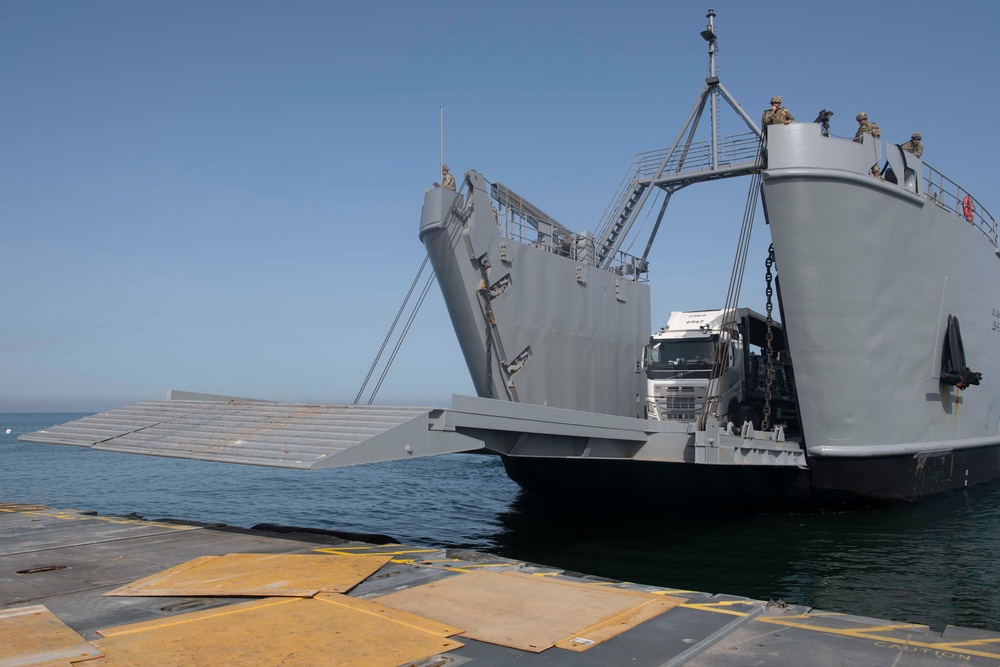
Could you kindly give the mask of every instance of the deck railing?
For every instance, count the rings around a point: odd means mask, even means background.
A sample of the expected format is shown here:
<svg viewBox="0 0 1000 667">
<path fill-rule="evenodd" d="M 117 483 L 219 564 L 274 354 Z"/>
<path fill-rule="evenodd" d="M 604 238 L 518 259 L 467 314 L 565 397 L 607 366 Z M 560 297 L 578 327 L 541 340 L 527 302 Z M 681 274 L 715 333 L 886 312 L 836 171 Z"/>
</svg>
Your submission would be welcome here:
<svg viewBox="0 0 1000 667">
<path fill-rule="evenodd" d="M 929 165 L 924 164 L 924 172 L 923 176 L 925 196 L 936 205 L 964 219 L 970 224 L 978 228 L 987 238 L 994 248 L 998 247 L 998 229 L 996 221 L 980 202 L 962 187 Z"/>
<path fill-rule="evenodd" d="M 596 236 L 603 237 L 628 198 L 632 196 L 641 180 L 654 178 L 669 149 L 663 148 L 636 154 L 597 226 Z M 678 146 L 664 168 L 662 174 L 668 174 L 686 171 L 708 170 L 712 168 L 711 144 L 707 140 Z M 723 159 L 720 165 L 726 165 L 756 158 L 760 139 L 756 133 L 748 132 L 724 137 L 720 147 L 720 155 Z"/>
<path fill-rule="evenodd" d="M 597 268 L 597 257 L 596 240 L 591 232 L 576 233 L 568 229 L 512 191 L 499 183 L 491 183 L 490 191 L 494 204 L 494 216 L 502 234 L 505 238 L 571 259 L 586 266 Z M 640 259 L 620 250 L 606 268 L 600 268 L 637 282 L 648 282 L 648 274 Z"/>
</svg>

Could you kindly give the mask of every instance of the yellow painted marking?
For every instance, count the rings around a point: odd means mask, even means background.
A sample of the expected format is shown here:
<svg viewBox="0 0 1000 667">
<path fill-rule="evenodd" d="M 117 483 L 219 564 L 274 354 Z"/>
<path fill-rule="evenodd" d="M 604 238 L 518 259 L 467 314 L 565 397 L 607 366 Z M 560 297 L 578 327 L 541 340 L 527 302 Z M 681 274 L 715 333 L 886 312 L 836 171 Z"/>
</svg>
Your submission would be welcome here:
<svg viewBox="0 0 1000 667">
<path fill-rule="evenodd" d="M 756 617 L 754 621 L 786 626 L 798 629 L 868 640 L 886 642 L 891 644 L 904 645 L 943 651 L 950 651 L 996 659 L 1000 657 L 1000 653 L 995 653 L 962 649 L 957 648 L 957 644 L 949 642 L 943 643 L 922 642 L 880 635 L 871 633 L 885 626 L 877 626 L 848 629 L 832 628 L 787 621 L 785 618 L 769 617 Z"/>
<path fill-rule="evenodd" d="M 63 510 L 57 511 L 26 511 L 20 513 L 28 515 L 41 516 L 58 519 L 72 521 L 80 521 L 95 520 L 113 524 L 154 526 L 161 528 L 183 531 L 190 530 L 198 530 L 203 528 L 196 526 L 170 524 L 141 519 L 129 519 L 118 517 L 111 517 L 88 515 L 82 515 L 70 513 Z"/>
<path fill-rule="evenodd" d="M 330 547 L 326 548 L 317 548 L 312 551 L 336 555 L 355 556 L 378 555 L 403 555 L 413 553 L 435 553 L 441 551 L 437 549 L 410 549 L 387 551 L 378 551 L 371 547 L 369 553 L 360 553 L 347 551 L 346 548 L 337 548 Z"/>
<path fill-rule="evenodd" d="M 495 562 L 477 563 L 471 563 L 458 559 L 422 559 L 418 561 L 411 561 L 427 567 L 447 567 L 446 563 L 466 563 L 461 567 L 473 569 L 475 568 L 498 567 L 502 567 L 519 568 L 525 565 L 522 563 Z"/>
<path fill-rule="evenodd" d="M 733 604 L 744 604 L 746 603 L 733 601 L 731 602 L 707 603 L 682 603 L 679 607 L 694 609 L 716 613 L 744 617 L 749 613 L 720 608 L 723 606 L 729 606 Z"/>
<path fill-rule="evenodd" d="M 922 624 L 899 624 L 879 626 L 873 626 L 866 628 L 866 632 L 879 632 L 900 629 L 927 629 L 927 626 Z"/>
<path fill-rule="evenodd" d="M 657 595 L 668 595 L 680 593 L 694 593 L 696 592 L 684 589 L 661 589 L 663 590 L 652 591 L 652 594 Z"/>
<path fill-rule="evenodd" d="M 991 638 L 987 639 L 968 640 L 951 642 L 950 643 L 951 646 L 976 645 L 983 645 L 993 643 L 1000 643 L 1000 638 Z"/>
</svg>

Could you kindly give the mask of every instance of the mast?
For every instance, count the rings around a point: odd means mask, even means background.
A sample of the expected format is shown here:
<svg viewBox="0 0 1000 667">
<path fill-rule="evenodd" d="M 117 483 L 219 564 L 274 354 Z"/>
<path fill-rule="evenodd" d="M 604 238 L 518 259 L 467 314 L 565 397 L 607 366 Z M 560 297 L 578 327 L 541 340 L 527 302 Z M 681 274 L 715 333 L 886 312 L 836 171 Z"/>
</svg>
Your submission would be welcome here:
<svg viewBox="0 0 1000 667">
<path fill-rule="evenodd" d="M 709 70 L 705 84 L 684 124 L 669 149 L 638 154 L 597 229 L 597 265 L 608 269 L 613 264 L 643 206 L 657 189 L 664 191 L 665 198 L 641 259 L 636 264 L 636 275 L 646 270 L 646 259 L 672 194 L 683 187 L 706 181 L 752 174 L 758 166 L 757 149 L 763 132 L 723 85 L 717 73 L 716 58 L 718 49 L 714 10 L 709 9 L 707 26 L 699 35 L 708 42 Z M 732 108 L 749 129 L 748 134 L 735 136 L 724 147 L 720 145 L 718 96 Z M 695 137 L 707 106 L 711 125 L 711 141 L 695 142 Z"/>
<path fill-rule="evenodd" d="M 718 78 L 716 74 L 715 59 L 717 48 L 717 39 L 714 27 L 714 19 L 716 15 L 713 9 L 709 9 L 707 16 L 708 24 L 705 30 L 700 34 L 709 44 L 709 81 L 713 80 L 718 84 Z M 710 88 L 712 135 L 712 169 L 718 169 L 718 163 L 717 88 L 709 84 Z"/>
</svg>

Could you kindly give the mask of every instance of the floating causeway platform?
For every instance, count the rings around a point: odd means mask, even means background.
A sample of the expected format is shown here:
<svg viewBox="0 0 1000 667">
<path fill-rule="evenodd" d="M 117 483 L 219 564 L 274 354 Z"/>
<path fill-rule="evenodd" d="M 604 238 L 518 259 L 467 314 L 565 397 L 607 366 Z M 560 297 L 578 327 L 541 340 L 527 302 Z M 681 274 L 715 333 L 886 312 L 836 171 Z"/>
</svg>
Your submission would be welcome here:
<svg viewBox="0 0 1000 667">
<path fill-rule="evenodd" d="M 609 580 L 465 550 L 361 542 L 332 535 L 283 529 L 255 530 L 164 519 L 104 516 L 81 510 L 0 504 L 0 665 L 319 665 L 438 667 L 504 665 L 574 666 L 765 665 L 1000 665 L 1000 633 L 951 627 L 939 633 L 921 625 L 872 619 L 728 595 L 669 589 Z"/>
</svg>

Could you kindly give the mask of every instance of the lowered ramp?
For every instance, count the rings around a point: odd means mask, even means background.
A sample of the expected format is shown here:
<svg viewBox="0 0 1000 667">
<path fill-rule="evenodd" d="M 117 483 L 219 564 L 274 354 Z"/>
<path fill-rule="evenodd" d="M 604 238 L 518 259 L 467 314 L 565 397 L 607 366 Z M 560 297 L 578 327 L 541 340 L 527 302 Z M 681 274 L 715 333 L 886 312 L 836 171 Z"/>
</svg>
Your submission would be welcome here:
<svg viewBox="0 0 1000 667">
<path fill-rule="evenodd" d="M 772 433 L 755 433 L 750 428 L 737 435 L 718 425 L 697 433 L 693 424 L 641 419 L 456 395 L 449 410 L 440 408 L 281 403 L 174 391 L 168 400 L 141 402 L 18 437 L 20 441 L 79 446 L 117 452 L 299 469 L 339 467 L 443 454 L 478 451 L 515 458 L 594 459 L 731 466 L 808 467 L 800 442 L 786 442 L 779 428 Z"/>
<path fill-rule="evenodd" d="M 454 432 L 430 432 L 429 424 L 434 408 L 279 403 L 175 392 L 169 400 L 141 402 L 18 437 L 22 441 L 90 447 L 97 450 L 300 469 L 316 469 L 482 449 L 483 443 Z"/>
</svg>

